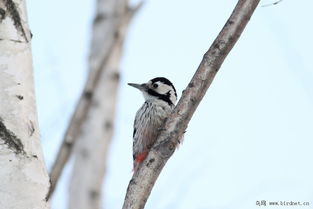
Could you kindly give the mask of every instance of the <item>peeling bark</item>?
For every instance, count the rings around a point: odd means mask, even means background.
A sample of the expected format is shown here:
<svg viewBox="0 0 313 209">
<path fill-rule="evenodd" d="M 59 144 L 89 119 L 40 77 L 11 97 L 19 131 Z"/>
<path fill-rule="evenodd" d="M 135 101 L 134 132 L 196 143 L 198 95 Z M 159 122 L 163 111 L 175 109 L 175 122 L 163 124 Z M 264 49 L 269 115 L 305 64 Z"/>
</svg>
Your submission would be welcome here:
<svg viewBox="0 0 313 209">
<path fill-rule="evenodd" d="M 124 209 L 143 209 L 152 189 L 160 173 L 167 161 L 172 155 L 190 120 L 198 105 L 202 99 L 226 57 L 240 36 L 245 27 L 258 4 L 260 0 L 239 0 L 233 12 L 221 31 L 209 49 L 205 54 L 197 70 L 189 84 L 183 92 L 182 96 L 172 113 L 165 122 L 164 127 L 158 138 L 156 143 L 151 150 L 137 172 L 135 172 L 128 186 L 123 208 Z"/>
</svg>

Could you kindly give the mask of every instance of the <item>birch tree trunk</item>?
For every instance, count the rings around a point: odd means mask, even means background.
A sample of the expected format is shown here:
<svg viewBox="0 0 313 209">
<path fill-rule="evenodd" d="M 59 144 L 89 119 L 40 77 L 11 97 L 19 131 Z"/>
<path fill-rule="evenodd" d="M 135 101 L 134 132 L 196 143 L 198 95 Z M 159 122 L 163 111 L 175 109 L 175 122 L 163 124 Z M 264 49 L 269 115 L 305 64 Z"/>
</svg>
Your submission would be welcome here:
<svg viewBox="0 0 313 209">
<path fill-rule="evenodd" d="M 48 196 L 49 199 L 54 191 L 65 165 L 69 159 L 76 141 L 81 131 L 82 124 L 87 118 L 88 111 L 92 105 L 92 100 L 96 88 L 102 75 L 104 67 L 108 61 L 110 53 L 114 46 L 114 43 L 118 33 L 117 29 L 119 24 L 117 14 L 124 9 L 126 5 L 123 6 L 122 2 L 127 0 L 109 0 L 105 1 L 98 1 L 102 4 L 98 8 L 97 15 L 94 21 L 93 37 L 91 45 L 91 53 L 89 61 L 89 69 L 88 78 L 86 82 L 84 90 L 74 112 L 74 113 L 66 131 L 64 138 L 50 173 L 51 185 Z M 113 10 L 115 8 L 119 8 L 119 10 Z M 117 7 L 117 5 L 121 5 L 121 6 Z M 102 27 L 95 27 L 100 26 Z"/>
<path fill-rule="evenodd" d="M 102 67 L 103 72 L 100 77 L 97 85 L 93 93 L 92 104 L 88 112 L 86 119 L 83 123 L 81 132 L 77 137 L 77 142 L 75 146 L 73 155 L 75 159 L 70 186 L 70 194 L 69 209 L 96 209 L 101 208 L 101 191 L 103 179 L 105 171 L 107 154 L 113 133 L 117 92 L 119 81 L 119 66 L 122 53 L 123 43 L 129 22 L 136 9 L 129 9 L 127 6 L 128 0 L 123 0 L 119 1 L 113 0 L 98 0 L 98 8 L 96 17 L 103 16 L 108 17 L 104 19 L 95 18 L 94 29 L 93 45 L 99 46 L 99 43 L 106 41 L 113 41 L 106 37 L 107 34 L 114 33 L 115 37 L 113 46 L 109 53 L 109 58 Z M 109 31 L 104 26 L 106 21 L 112 21 L 113 16 L 117 20 L 116 29 Z M 91 59 L 105 59 L 100 53 L 96 53 L 91 51 Z"/>
<path fill-rule="evenodd" d="M 122 22 L 121 16 L 127 9 L 128 15 L 132 16 L 136 9 L 128 9 L 128 0 L 99 0 L 98 10 L 94 22 L 95 28 L 94 26 L 93 37 L 91 48 L 92 48 L 89 63 L 89 72 L 87 81 L 85 87 L 71 120 L 64 137 L 51 171 L 50 173 L 51 183 L 48 198 L 49 199 L 53 193 L 59 178 L 70 156 L 76 141 L 81 133 L 82 126 L 86 120 L 90 108 L 95 105 L 93 98 L 95 94 L 95 90 L 99 84 L 100 80 L 110 58 L 112 52 L 115 47 L 116 41 L 120 39 L 120 32 L 119 32 Z M 101 99 L 105 99 L 103 95 Z"/>
<path fill-rule="evenodd" d="M 49 186 L 49 180 L 43 159 L 40 141 L 35 101 L 32 66 L 31 45 L 30 46 L 31 34 L 27 22 L 25 1 L 0 0 L 0 5 L 0 169 L 0 209 L 45 209 L 49 208 L 46 198 Z"/>
<path fill-rule="evenodd" d="M 99 84 L 94 93 L 93 105 L 89 111 L 87 118 L 82 127 L 82 132 L 78 138 L 74 150 L 73 156 L 75 160 L 70 184 L 69 205 L 69 209 L 93 209 L 100 208 L 101 189 L 106 165 L 107 154 L 113 133 L 113 129 L 117 92 L 119 78 L 118 67 L 121 50 L 121 47 L 117 46 L 114 52 L 111 59 L 109 59 L 109 65 L 100 79 Z"/>
</svg>

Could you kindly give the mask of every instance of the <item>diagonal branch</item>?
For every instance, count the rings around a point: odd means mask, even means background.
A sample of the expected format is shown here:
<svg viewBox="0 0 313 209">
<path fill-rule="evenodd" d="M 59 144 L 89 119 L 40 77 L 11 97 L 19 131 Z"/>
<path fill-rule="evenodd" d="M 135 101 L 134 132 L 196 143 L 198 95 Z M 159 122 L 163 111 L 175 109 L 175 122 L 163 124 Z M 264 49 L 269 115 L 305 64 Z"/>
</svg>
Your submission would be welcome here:
<svg viewBox="0 0 313 209">
<path fill-rule="evenodd" d="M 72 152 L 75 143 L 78 137 L 81 133 L 81 126 L 85 123 L 88 113 L 93 102 L 95 89 L 99 86 L 99 81 L 103 74 L 113 51 L 117 46 L 121 45 L 121 39 L 124 39 L 125 25 L 128 25 L 134 15 L 142 5 L 142 1 L 136 8 L 128 8 L 128 0 L 112 0 L 110 1 L 101 1 L 101 5 L 97 6 L 97 13 L 93 23 L 93 36 L 91 46 L 92 49 L 89 61 L 89 71 L 88 78 L 85 85 L 84 90 L 79 100 L 68 127 L 64 136 L 63 141 L 58 152 L 57 156 L 50 173 L 50 177 L 51 185 L 48 194 L 46 198 L 49 199 L 53 193 L 59 178 Z"/>
<path fill-rule="evenodd" d="M 167 161 L 174 152 L 179 139 L 180 139 L 186 129 L 189 122 L 192 116 L 213 80 L 224 60 L 240 36 L 251 17 L 260 0 L 239 0 L 233 12 L 217 37 L 209 49 L 205 54 L 196 72 L 187 87 L 183 92 L 182 96 L 172 113 L 168 118 L 164 125 L 164 128 L 161 132 L 156 143 L 139 169 L 133 176 L 129 183 L 123 207 L 123 209 L 140 209 L 144 208 L 146 202 L 154 185 L 154 184 Z"/>
<path fill-rule="evenodd" d="M 101 208 L 102 186 L 103 179 L 106 171 L 106 161 L 110 145 L 114 131 L 114 123 L 120 72 L 120 62 L 123 52 L 123 47 L 130 21 L 137 10 L 138 6 L 135 8 L 130 8 L 123 14 L 122 23 L 117 35 L 118 39 L 115 43 L 109 59 L 101 76 L 98 85 L 93 94 L 93 104 L 88 111 L 88 115 L 81 128 L 81 132 L 77 137 L 72 156 L 74 157 L 74 164 L 70 181 L 69 204 L 68 208 L 73 209 L 94 209 Z M 107 0 L 98 0 L 102 2 L 107 2 Z"/>
</svg>

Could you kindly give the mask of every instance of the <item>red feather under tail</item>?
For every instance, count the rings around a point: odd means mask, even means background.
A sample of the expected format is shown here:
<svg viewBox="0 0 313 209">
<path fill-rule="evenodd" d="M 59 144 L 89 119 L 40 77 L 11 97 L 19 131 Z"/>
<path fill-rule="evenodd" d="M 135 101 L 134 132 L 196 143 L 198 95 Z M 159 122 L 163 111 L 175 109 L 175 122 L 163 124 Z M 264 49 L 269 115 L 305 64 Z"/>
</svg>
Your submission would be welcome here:
<svg viewBox="0 0 313 209">
<path fill-rule="evenodd" d="M 148 154 L 148 152 L 141 152 L 143 153 L 139 153 L 135 158 L 134 162 L 134 166 L 133 170 L 134 172 L 138 170 L 140 164 L 144 161 Z"/>
</svg>

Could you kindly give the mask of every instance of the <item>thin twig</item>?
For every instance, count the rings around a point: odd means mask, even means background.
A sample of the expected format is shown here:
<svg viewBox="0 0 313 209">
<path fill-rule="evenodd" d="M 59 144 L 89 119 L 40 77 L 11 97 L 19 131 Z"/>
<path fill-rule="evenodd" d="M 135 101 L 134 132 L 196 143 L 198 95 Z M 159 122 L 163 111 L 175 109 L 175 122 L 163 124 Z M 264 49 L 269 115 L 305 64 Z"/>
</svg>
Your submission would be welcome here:
<svg viewBox="0 0 313 209">
<path fill-rule="evenodd" d="M 261 6 L 264 7 L 273 6 L 278 4 L 279 3 L 283 1 L 284 0 L 278 0 L 278 1 L 271 3 L 263 5 Z"/>
</svg>

